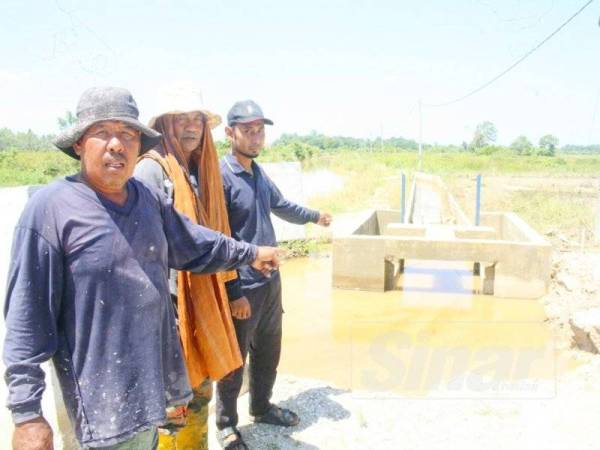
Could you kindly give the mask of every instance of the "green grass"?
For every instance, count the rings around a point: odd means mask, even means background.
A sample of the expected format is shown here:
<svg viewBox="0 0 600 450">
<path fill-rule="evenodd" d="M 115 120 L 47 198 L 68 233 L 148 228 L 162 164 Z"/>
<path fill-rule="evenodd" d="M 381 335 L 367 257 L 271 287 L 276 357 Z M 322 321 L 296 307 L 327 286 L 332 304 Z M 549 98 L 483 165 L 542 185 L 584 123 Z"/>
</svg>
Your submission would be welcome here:
<svg viewBox="0 0 600 450">
<path fill-rule="evenodd" d="M 56 178 L 77 172 L 79 163 L 61 152 L 57 151 L 0 151 L 0 186 L 12 186 L 38 184 L 44 184 Z"/>
<path fill-rule="evenodd" d="M 329 251 L 329 241 L 325 238 L 309 238 L 307 239 L 303 239 L 287 241 L 283 241 L 279 243 L 279 246 L 287 250 L 287 257 L 296 257 L 313 255 L 319 253 Z"/>
<path fill-rule="evenodd" d="M 590 237 L 593 230 L 597 192 L 596 178 L 600 172 L 600 157 L 572 155 L 553 157 L 529 156 L 521 157 L 507 154 L 477 155 L 466 153 L 438 153 L 424 155 L 423 171 L 440 175 L 467 215 L 473 219 L 475 207 L 475 178 L 478 173 L 483 176 L 482 211 L 512 211 L 517 213 L 537 231 L 551 235 L 561 235 L 572 241 L 578 241 L 583 231 Z M 410 176 L 418 166 L 417 154 L 407 152 L 382 154 L 372 153 L 346 152 L 342 155 L 323 154 L 303 163 L 305 170 L 327 168 L 345 180 L 344 188 L 340 191 L 311 199 L 310 206 L 322 210 L 338 213 L 367 209 L 388 208 L 398 209 L 400 204 L 400 175 L 402 171 Z"/>
<path fill-rule="evenodd" d="M 566 155 L 554 157 L 530 156 L 517 156 L 511 153 L 499 152 L 489 155 L 477 155 L 465 152 L 455 153 L 424 153 L 422 171 L 443 175 L 458 174 L 520 174 L 584 176 L 597 175 L 600 171 L 600 156 Z M 416 152 L 400 151 L 378 152 L 341 150 L 336 152 L 319 152 L 302 162 L 304 169 L 328 168 L 337 172 L 347 179 L 357 177 L 363 187 L 349 194 L 347 198 L 364 198 L 363 192 L 371 191 L 385 184 L 383 178 L 393 176 L 399 176 L 400 171 L 411 172 L 418 169 L 418 156 Z M 9 186 L 45 183 L 55 178 L 75 172 L 79 164 L 59 151 L 0 151 L 0 186 Z M 290 156 L 278 153 L 276 149 L 266 149 L 259 161 L 277 161 Z"/>
<path fill-rule="evenodd" d="M 478 155 L 466 152 L 454 153 L 424 153 L 422 164 L 422 171 L 436 174 L 469 173 L 496 174 L 568 174 L 591 175 L 600 173 L 600 156 L 578 155 L 563 155 L 555 157 L 531 156 L 519 156 L 506 152 L 499 152 L 489 155 Z M 321 153 L 304 162 L 304 167 L 326 167 L 357 171 L 370 170 L 374 168 L 385 168 L 387 172 L 395 170 L 414 171 L 418 169 L 418 154 L 414 152 L 383 152 L 344 151 L 337 153 Z"/>
<path fill-rule="evenodd" d="M 594 180 L 600 173 L 600 156 L 580 155 L 560 155 L 556 157 L 518 156 L 508 152 L 500 151 L 490 155 L 478 155 L 464 152 L 448 153 L 424 153 L 422 171 L 440 175 L 468 216 L 472 218 L 474 207 L 475 174 L 482 174 L 484 182 L 482 207 L 484 211 L 515 211 L 540 232 L 557 231 L 575 238 L 583 229 L 592 232 L 598 184 Z M 359 151 L 341 150 L 336 152 L 317 152 L 302 161 L 304 171 L 328 169 L 344 179 L 343 190 L 309 200 L 311 207 L 336 213 L 376 208 L 397 208 L 400 203 L 400 172 L 410 175 L 418 169 L 418 153 L 405 151 Z M 30 184 L 41 184 L 78 171 L 78 162 L 57 151 L 0 151 L 0 186 L 12 186 Z M 309 241 L 290 245 L 291 254 L 300 255 L 318 251 L 320 242 Z M 265 150 L 260 159 L 264 162 L 279 160 L 284 156 L 273 148 Z M 586 186 L 580 187 L 579 178 L 585 180 Z M 509 186 L 514 180 L 517 186 Z M 501 176 L 497 182 L 492 181 Z"/>
</svg>

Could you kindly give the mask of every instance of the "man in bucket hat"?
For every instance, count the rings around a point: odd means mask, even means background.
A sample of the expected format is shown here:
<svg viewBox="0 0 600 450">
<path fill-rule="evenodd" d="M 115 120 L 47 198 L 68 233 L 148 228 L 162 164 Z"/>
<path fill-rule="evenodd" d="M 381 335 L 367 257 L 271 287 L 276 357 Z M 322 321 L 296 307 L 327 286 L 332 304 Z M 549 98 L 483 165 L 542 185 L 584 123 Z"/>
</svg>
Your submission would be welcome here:
<svg viewBox="0 0 600 450">
<path fill-rule="evenodd" d="M 90 88 L 83 93 L 77 108 L 77 124 L 56 139 L 55 144 L 67 154 L 80 160 L 80 173 L 52 183 L 36 193 L 26 207 L 15 230 L 5 306 L 6 334 L 4 346 L 5 377 L 9 393 L 8 404 L 14 419 L 13 449 L 52 449 L 52 431 L 43 417 L 40 404 L 45 384 L 41 363 L 52 358 L 68 413 L 78 440 L 84 448 L 154 449 L 157 441 L 156 427 L 166 422 L 166 409 L 186 405 L 192 396 L 182 356 L 169 294 L 167 267 L 206 273 L 230 269 L 249 263 L 266 274 L 278 264 L 276 250 L 239 242 L 196 224 L 177 212 L 167 197 L 131 178 L 138 155 L 157 144 L 161 134 L 139 122 L 137 106 L 130 93 L 123 88 Z"/>
<path fill-rule="evenodd" d="M 237 101 L 228 113 L 228 127 L 224 130 L 231 145 L 231 153 L 222 158 L 221 167 L 230 225 L 233 237 L 262 245 L 276 245 L 276 239 L 270 216 L 271 212 L 287 221 L 298 224 L 313 222 L 323 226 L 329 226 L 332 215 L 303 207 L 287 200 L 254 159 L 259 155 L 265 144 L 265 124 L 272 125 L 272 121 L 264 117 L 262 110 L 253 100 Z M 244 296 L 240 304 L 235 306 L 240 312 L 234 315 L 234 323 L 243 360 L 249 352 L 250 398 L 250 414 L 254 417 L 254 421 L 281 426 L 293 426 L 299 423 L 299 417 L 293 412 L 275 405 L 270 402 L 280 356 L 282 332 L 282 311 L 281 282 L 278 272 L 268 279 L 257 271 L 240 268 L 240 277 Z M 238 429 L 237 399 L 242 383 L 243 368 L 239 368 L 217 384 L 216 423 L 221 444 L 226 449 L 242 450 L 247 448 Z"/>
<path fill-rule="evenodd" d="M 208 450 L 208 405 L 212 395 L 212 381 L 218 380 L 242 365 L 241 358 L 229 307 L 229 301 L 235 302 L 242 297 L 240 282 L 235 271 L 209 275 L 197 275 L 184 271 L 172 272 L 170 278 L 171 292 L 177 312 L 179 330 L 187 369 L 194 395 L 188 406 L 185 426 L 177 429 L 159 428 L 159 450 Z M 211 130 L 220 124 L 221 118 L 204 107 L 201 93 L 197 88 L 175 83 L 164 95 L 164 112 L 151 119 L 149 126 L 162 134 L 162 139 L 158 146 L 141 156 L 134 173 L 137 178 L 154 188 L 162 190 L 173 199 L 175 208 L 196 222 L 230 236 L 218 158 L 213 141 Z"/>
</svg>

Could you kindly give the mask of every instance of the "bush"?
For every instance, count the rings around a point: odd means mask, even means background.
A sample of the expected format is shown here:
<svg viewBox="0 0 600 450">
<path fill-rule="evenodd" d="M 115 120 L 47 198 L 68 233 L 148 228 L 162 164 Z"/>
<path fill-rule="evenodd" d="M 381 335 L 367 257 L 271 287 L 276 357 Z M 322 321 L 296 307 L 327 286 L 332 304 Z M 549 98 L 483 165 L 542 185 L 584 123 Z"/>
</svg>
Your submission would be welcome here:
<svg viewBox="0 0 600 450">
<path fill-rule="evenodd" d="M 11 186 L 22 185 L 43 184 L 47 183 L 59 177 L 75 173 L 79 170 L 79 162 L 71 158 L 59 151 L 0 151 L 0 186 Z"/>
</svg>

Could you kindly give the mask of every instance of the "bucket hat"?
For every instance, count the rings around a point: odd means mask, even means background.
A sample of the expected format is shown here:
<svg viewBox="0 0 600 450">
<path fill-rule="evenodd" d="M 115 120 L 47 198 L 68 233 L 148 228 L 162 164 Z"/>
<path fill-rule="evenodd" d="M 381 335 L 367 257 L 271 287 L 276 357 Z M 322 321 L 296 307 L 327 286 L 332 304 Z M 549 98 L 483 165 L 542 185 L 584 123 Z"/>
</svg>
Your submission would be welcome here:
<svg viewBox="0 0 600 450">
<path fill-rule="evenodd" d="M 123 122 L 141 132 L 141 153 L 154 147 L 159 142 L 161 135 L 156 131 L 144 125 L 138 120 L 139 114 L 137 105 L 130 92 L 124 88 L 112 87 L 93 87 L 88 89 L 82 94 L 78 103 L 76 112 L 77 122 L 70 128 L 61 133 L 54 141 L 54 145 L 71 157 L 79 160 L 73 146 L 85 133 L 90 127 L 99 122 L 110 120 Z"/>
<path fill-rule="evenodd" d="M 193 112 L 201 112 L 206 118 L 207 125 L 212 129 L 216 128 L 222 121 L 221 116 L 208 110 L 204 105 L 202 93 L 200 89 L 191 85 L 185 84 L 175 84 L 166 89 L 159 94 L 159 99 L 160 111 L 150 119 L 149 126 L 154 127 L 157 119 L 162 116 L 172 114 L 179 114 Z"/>
</svg>

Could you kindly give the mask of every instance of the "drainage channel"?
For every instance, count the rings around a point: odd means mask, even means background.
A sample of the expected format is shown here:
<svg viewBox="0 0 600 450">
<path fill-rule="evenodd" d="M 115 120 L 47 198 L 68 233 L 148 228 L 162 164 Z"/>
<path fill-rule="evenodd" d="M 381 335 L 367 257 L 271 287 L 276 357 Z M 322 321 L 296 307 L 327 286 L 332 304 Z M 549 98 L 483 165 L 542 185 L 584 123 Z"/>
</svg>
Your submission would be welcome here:
<svg viewBox="0 0 600 450">
<path fill-rule="evenodd" d="M 535 398 L 553 396 L 556 373 L 575 367 L 574 363 L 557 355 L 552 335 L 546 325 L 543 307 L 535 300 L 499 298 L 477 294 L 478 279 L 465 263 L 456 263 L 425 261 L 407 262 L 403 276 L 403 289 L 383 292 L 331 289 L 331 258 L 300 258 L 287 261 L 281 269 L 284 289 L 284 343 L 280 371 L 297 376 L 320 379 L 346 389 L 377 392 L 388 391 L 411 397 L 437 396 L 447 398 L 491 397 L 496 398 L 531 396 Z"/>
</svg>

